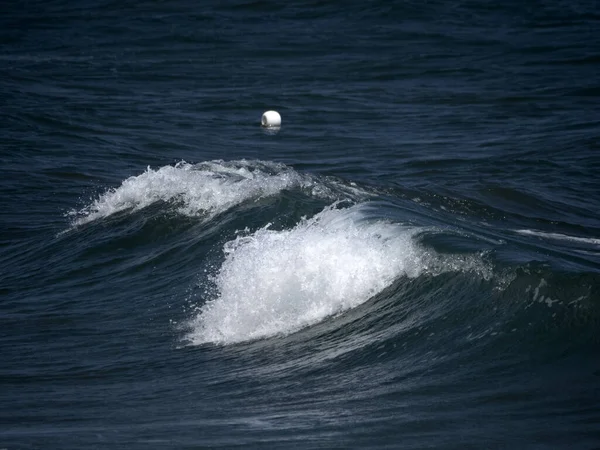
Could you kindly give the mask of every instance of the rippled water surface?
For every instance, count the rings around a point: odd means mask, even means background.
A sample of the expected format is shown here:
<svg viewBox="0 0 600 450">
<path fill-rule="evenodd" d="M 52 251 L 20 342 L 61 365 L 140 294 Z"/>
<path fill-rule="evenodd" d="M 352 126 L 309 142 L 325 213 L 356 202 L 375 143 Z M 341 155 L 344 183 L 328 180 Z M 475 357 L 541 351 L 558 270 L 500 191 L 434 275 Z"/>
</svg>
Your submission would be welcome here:
<svg viewBox="0 0 600 450">
<path fill-rule="evenodd" d="M 600 81 L 600 17 L 596 2 L 382 2 L 253 1 L 195 2 L 80 2 L 63 1 L 7 3 L 0 18 L 0 150 L 3 176 L 0 182 L 0 449 L 152 448 L 596 448 L 600 446 Z M 282 128 L 266 130 L 259 126 L 263 111 L 280 111 Z"/>
</svg>

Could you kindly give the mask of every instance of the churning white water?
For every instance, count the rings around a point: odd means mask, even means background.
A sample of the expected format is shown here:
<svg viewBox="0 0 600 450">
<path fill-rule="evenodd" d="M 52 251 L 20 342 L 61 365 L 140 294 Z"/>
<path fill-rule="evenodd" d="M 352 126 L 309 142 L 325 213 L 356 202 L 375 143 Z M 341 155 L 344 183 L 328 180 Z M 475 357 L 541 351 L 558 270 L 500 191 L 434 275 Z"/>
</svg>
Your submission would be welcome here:
<svg viewBox="0 0 600 450">
<path fill-rule="evenodd" d="M 302 221 L 292 229 L 279 231 L 272 230 L 267 226 L 248 236 L 238 238 L 225 244 L 226 258 L 215 278 L 218 295 L 203 306 L 191 325 L 193 330 L 188 337 L 193 343 L 232 343 L 280 334 L 287 334 L 361 304 L 388 286 L 399 276 L 415 277 L 422 271 L 421 252 L 413 241 L 414 229 L 379 221 L 366 221 L 360 205 L 347 209 L 328 208 L 313 218 Z"/>
</svg>

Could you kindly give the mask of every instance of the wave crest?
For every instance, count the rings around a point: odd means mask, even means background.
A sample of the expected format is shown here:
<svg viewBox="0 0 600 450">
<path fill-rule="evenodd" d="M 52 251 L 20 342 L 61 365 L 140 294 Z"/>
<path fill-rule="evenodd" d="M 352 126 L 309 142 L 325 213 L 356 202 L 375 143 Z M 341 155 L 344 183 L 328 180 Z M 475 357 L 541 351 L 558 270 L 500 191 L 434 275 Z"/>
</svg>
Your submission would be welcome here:
<svg viewBox="0 0 600 450">
<path fill-rule="evenodd" d="M 334 204 L 312 218 L 303 220 L 292 229 L 276 231 L 267 226 L 247 236 L 239 237 L 224 246 L 225 260 L 214 279 L 217 294 L 201 308 L 199 313 L 190 323 L 191 331 L 187 337 L 192 344 L 214 343 L 227 344 L 292 333 L 329 317 L 358 306 L 382 291 L 400 277 L 414 278 L 425 272 L 434 275 L 444 272 L 459 270 L 481 270 L 481 260 L 454 260 L 448 255 L 437 259 L 419 245 L 415 237 L 423 229 L 370 219 L 367 215 L 368 208 L 364 203 L 345 209 L 337 209 Z"/>
<path fill-rule="evenodd" d="M 242 203 L 275 195 L 283 190 L 296 188 L 309 190 L 311 195 L 326 196 L 330 193 L 309 175 L 302 175 L 285 165 L 271 162 L 242 160 L 226 162 L 219 160 L 193 165 L 183 161 L 173 166 L 165 166 L 155 170 L 148 167 L 144 173 L 127 179 L 118 187 L 107 191 L 91 203 L 78 211 L 71 211 L 69 215 L 74 216 L 73 225 L 77 226 L 127 210 L 139 210 L 160 201 L 178 203 L 177 212 L 187 216 L 197 216 L 204 215 L 210 218 Z"/>
</svg>

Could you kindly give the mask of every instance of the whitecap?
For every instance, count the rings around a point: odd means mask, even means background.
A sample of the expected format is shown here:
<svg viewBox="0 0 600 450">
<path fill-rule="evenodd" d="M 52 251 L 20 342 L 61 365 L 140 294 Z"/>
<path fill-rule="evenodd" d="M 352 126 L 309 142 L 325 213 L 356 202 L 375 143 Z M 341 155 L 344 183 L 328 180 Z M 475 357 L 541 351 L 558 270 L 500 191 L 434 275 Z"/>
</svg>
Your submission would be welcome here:
<svg viewBox="0 0 600 450">
<path fill-rule="evenodd" d="M 256 200 L 275 195 L 284 190 L 293 188 L 308 189 L 315 195 L 325 196 L 329 194 L 326 188 L 318 183 L 309 175 L 303 175 L 283 164 L 261 161 L 248 161 L 244 160 L 227 162 L 219 160 L 194 165 L 182 161 L 174 166 L 165 166 L 155 170 L 149 167 L 144 173 L 124 180 L 121 185 L 102 194 L 90 204 L 78 211 L 72 211 L 68 214 L 74 217 L 73 226 L 82 225 L 126 210 L 137 211 L 160 201 L 169 202 L 176 202 L 178 213 L 188 216 L 205 216 L 210 218 L 246 201 Z"/>
<path fill-rule="evenodd" d="M 225 260 L 214 278 L 216 295 L 202 306 L 199 312 L 190 322 L 191 331 L 187 337 L 192 344 L 214 343 L 227 344 L 292 333 L 361 304 L 382 291 L 400 277 L 414 278 L 425 272 L 433 275 L 456 270 L 480 270 L 483 265 L 479 257 L 456 259 L 449 255 L 437 258 L 430 252 L 420 247 L 415 236 L 423 230 L 367 217 L 370 208 L 363 203 L 346 209 L 329 207 L 312 218 L 303 220 L 290 230 L 273 230 L 268 226 L 226 243 L 224 247 Z"/>
</svg>

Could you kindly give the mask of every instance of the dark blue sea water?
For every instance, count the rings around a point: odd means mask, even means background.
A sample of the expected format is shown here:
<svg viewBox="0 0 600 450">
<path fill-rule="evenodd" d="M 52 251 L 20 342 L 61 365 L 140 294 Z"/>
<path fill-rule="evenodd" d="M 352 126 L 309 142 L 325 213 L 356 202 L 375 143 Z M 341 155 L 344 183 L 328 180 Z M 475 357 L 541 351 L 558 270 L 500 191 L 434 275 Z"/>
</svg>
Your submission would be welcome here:
<svg viewBox="0 0 600 450">
<path fill-rule="evenodd" d="M 0 449 L 388 448 L 600 449 L 600 10 L 596 1 L 292 1 L 24 1 L 8 0 L 0 8 Z M 274 108 L 283 116 L 280 130 L 260 128 L 261 113 Z"/>
</svg>

